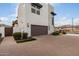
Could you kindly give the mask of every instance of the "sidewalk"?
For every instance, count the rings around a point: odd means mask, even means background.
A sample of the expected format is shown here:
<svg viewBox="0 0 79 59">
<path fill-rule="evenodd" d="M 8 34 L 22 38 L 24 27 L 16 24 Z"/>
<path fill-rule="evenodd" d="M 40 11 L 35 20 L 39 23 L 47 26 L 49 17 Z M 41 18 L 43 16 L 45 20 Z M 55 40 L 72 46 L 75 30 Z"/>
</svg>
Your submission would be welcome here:
<svg viewBox="0 0 79 59">
<path fill-rule="evenodd" d="M 79 36 L 79 34 L 67 34 L 65 35 L 72 36 Z"/>
</svg>

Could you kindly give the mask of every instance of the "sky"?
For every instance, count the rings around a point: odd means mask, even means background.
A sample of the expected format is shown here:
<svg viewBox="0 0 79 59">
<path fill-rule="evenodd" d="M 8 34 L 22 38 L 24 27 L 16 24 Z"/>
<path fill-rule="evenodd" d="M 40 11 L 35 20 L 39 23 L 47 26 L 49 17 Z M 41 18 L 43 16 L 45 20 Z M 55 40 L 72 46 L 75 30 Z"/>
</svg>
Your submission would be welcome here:
<svg viewBox="0 0 79 59">
<path fill-rule="evenodd" d="M 52 5 L 54 8 L 54 10 L 57 15 L 56 14 L 54 21 L 55 19 L 55 26 L 69 25 L 72 25 L 72 18 L 73 20 L 73 25 L 79 25 L 79 3 L 58 3 L 56 4 L 52 4 Z"/>
<path fill-rule="evenodd" d="M 54 21 L 55 19 L 55 26 L 67 25 L 72 24 L 72 17 L 74 21 L 74 25 L 79 25 L 79 3 L 53 3 L 51 4 L 54 8 L 54 12 L 58 15 L 56 15 Z M 0 3 L 0 19 L 4 24 L 11 25 L 13 20 L 16 20 L 17 14 L 17 10 L 18 4 L 14 3 Z"/>
<path fill-rule="evenodd" d="M 17 10 L 17 5 L 19 4 L 16 4 L 12 3 L 14 4 L 10 3 L 0 3 L 0 19 L 2 22 L 3 23 L 9 25 L 11 25 L 13 20 L 16 20 L 17 12 L 16 14 Z"/>
</svg>

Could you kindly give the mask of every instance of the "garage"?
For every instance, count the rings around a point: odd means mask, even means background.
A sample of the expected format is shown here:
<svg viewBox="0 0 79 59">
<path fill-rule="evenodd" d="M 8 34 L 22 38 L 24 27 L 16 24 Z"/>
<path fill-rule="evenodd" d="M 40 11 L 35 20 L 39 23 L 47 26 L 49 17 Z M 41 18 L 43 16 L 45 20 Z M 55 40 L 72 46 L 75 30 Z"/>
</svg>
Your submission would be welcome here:
<svg viewBox="0 0 79 59">
<path fill-rule="evenodd" d="M 48 26 L 35 25 L 31 25 L 31 36 L 35 36 L 42 35 L 47 35 L 48 33 Z"/>
<path fill-rule="evenodd" d="M 5 27 L 5 36 L 12 36 L 13 32 L 13 28 L 11 27 Z"/>
</svg>

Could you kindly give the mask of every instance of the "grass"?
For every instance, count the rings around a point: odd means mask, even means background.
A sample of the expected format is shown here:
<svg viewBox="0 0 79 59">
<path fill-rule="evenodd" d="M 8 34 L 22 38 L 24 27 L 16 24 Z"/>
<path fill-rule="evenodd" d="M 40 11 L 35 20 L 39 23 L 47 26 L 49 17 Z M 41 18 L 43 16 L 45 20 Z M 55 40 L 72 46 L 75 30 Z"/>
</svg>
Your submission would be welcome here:
<svg viewBox="0 0 79 59">
<path fill-rule="evenodd" d="M 32 39 L 26 39 L 16 40 L 17 43 L 29 42 L 32 41 L 37 40 L 34 38 L 30 38 Z"/>
</svg>

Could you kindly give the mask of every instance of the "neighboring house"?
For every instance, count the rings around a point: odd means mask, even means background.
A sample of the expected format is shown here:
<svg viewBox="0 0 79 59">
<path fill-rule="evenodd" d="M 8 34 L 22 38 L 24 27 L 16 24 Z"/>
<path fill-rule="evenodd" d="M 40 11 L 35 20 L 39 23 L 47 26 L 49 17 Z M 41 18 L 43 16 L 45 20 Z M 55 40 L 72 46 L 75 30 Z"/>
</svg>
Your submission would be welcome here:
<svg viewBox="0 0 79 59">
<path fill-rule="evenodd" d="M 13 32 L 13 30 L 12 26 L 6 25 L 1 21 L 0 22 L 0 32 L 2 35 L 2 37 L 9 36 L 11 36 Z"/>
<path fill-rule="evenodd" d="M 17 21 L 17 25 L 16 23 L 16 22 L 15 22 L 13 30 L 14 34 L 16 32 L 24 32 L 28 33 L 28 36 L 44 35 L 51 34 L 53 31 L 54 33 L 54 15 L 56 15 L 54 12 L 54 11 L 53 7 L 49 4 L 41 3 L 21 3 L 20 5 L 19 3 L 18 10 L 18 14 Z"/>
<path fill-rule="evenodd" d="M 55 29 L 56 31 L 63 30 L 67 32 L 79 32 L 79 25 L 73 25 L 75 26 L 69 25 L 63 25 L 59 27 L 55 27 Z"/>
</svg>

